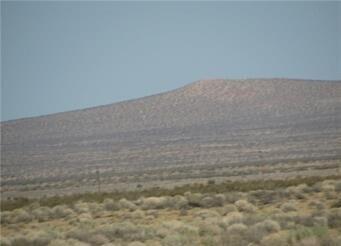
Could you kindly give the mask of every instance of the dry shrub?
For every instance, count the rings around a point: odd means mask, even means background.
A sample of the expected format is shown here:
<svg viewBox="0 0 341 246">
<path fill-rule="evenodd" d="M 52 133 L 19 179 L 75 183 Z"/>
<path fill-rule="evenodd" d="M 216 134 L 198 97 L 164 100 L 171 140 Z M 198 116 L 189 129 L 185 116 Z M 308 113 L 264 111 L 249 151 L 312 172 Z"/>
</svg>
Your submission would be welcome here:
<svg viewBox="0 0 341 246">
<path fill-rule="evenodd" d="M 17 209 L 12 212 L 12 216 L 14 216 L 13 224 L 14 223 L 28 223 L 32 221 L 33 220 L 33 216 L 25 210 L 23 209 Z"/>
<path fill-rule="evenodd" d="M 264 237 L 261 241 L 260 244 L 262 246 L 287 246 L 289 245 L 288 240 L 288 236 L 286 232 L 279 232 L 277 233 L 273 233 Z"/>
<path fill-rule="evenodd" d="M 136 241 L 129 243 L 128 246 L 144 246 L 147 244 L 137 241 Z"/>
<path fill-rule="evenodd" d="M 174 201 L 172 201 L 173 203 L 173 207 L 176 209 L 184 209 L 188 207 L 188 200 L 184 197 L 179 195 L 175 195 L 177 196 L 174 196 L 172 200 Z"/>
<path fill-rule="evenodd" d="M 174 221 L 163 222 L 161 226 L 161 228 L 159 228 L 159 234 L 165 236 L 161 243 L 164 245 L 170 246 L 185 245 L 198 245 L 200 241 L 199 233 L 199 229 L 193 226 L 185 224 L 183 222 L 172 220 Z"/>
<path fill-rule="evenodd" d="M 313 226 L 326 227 L 328 226 L 328 218 L 321 216 L 316 216 L 318 217 L 313 217 Z"/>
<path fill-rule="evenodd" d="M 78 213 L 79 214 L 84 213 L 88 213 L 90 209 L 89 208 L 88 203 L 80 201 L 80 202 L 75 203 L 73 206 L 74 211 Z"/>
<path fill-rule="evenodd" d="M 320 210 L 325 209 L 325 204 L 320 201 L 314 200 L 312 201 L 308 204 L 310 206 L 308 207 L 314 208 Z"/>
<path fill-rule="evenodd" d="M 90 243 L 90 245 L 94 246 L 98 246 L 103 245 L 107 243 L 109 243 L 109 239 L 105 236 L 101 234 L 92 234 L 88 241 L 86 242 Z"/>
<path fill-rule="evenodd" d="M 336 237 L 333 235 L 326 235 L 320 238 L 320 240 L 321 246 L 340 246 L 341 244 L 341 236 L 336 236 Z"/>
<path fill-rule="evenodd" d="M 90 246 L 90 244 L 83 242 L 80 241 L 75 239 L 65 239 L 67 240 L 61 239 L 58 239 L 51 241 L 49 245 L 47 246 Z"/>
<path fill-rule="evenodd" d="M 2 211 L 0 214 L 0 218 L 1 224 L 10 224 L 14 223 L 14 219 L 13 212 L 6 211 Z"/>
<path fill-rule="evenodd" d="M 40 222 L 48 221 L 50 219 L 51 215 L 51 213 L 52 213 L 50 208 L 46 207 L 41 207 L 34 209 L 32 212 L 32 214 L 35 218 L 36 219 Z"/>
<path fill-rule="evenodd" d="M 297 215 L 295 219 L 296 224 L 305 225 L 303 226 L 310 227 L 317 227 L 315 226 L 322 227 L 327 227 L 328 225 L 328 218 L 327 218 L 323 216 L 304 215 L 303 215 Z"/>
<path fill-rule="evenodd" d="M 220 217 L 219 213 L 213 210 L 205 209 L 201 209 L 197 211 L 194 214 L 195 217 L 198 217 L 204 220 L 205 219 L 211 218 L 213 217 L 217 218 Z"/>
<path fill-rule="evenodd" d="M 248 228 L 247 226 L 241 223 L 235 223 L 237 224 L 233 224 L 227 228 L 227 232 L 231 234 L 242 234 L 246 232 Z"/>
<path fill-rule="evenodd" d="M 184 222 L 176 220 L 169 220 L 171 221 L 166 221 L 161 224 L 161 227 L 165 228 L 171 231 L 175 231 L 181 233 L 197 234 L 198 232 L 198 228 L 195 227 L 184 223 Z"/>
<path fill-rule="evenodd" d="M 322 186 L 327 185 L 335 186 L 336 180 L 325 180 L 321 182 Z"/>
<path fill-rule="evenodd" d="M 228 204 L 222 207 L 216 208 L 216 210 L 219 214 L 223 216 L 229 213 L 238 211 L 237 207 L 235 205 L 231 204 Z"/>
<path fill-rule="evenodd" d="M 223 206 L 223 205 L 225 201 L 225 196 L 221 194 L 216 194 L 218 195 L 206 196 L 200 201 L 200 206 L 203 207 L 208 208 L 215 207 L 219 207 Z"/>
<path fill-rule="evenodd" d="M 263 238 L 264 237 L 272 233 L 279 232 L 281 228 L 277 221 L 269 220 L 265 220 L 265 221 L 257 223 L 249 228 L 248 233 L 247 231 L 247 236 L 251 242 L 260 242 Z"/>
<path fill-rule="evenodd" d="M 244 234 L 245 233 L 240 234 L 224 233 L 222 237 L 222 245 L 225 246 L 241 246 L 252 245 L 247 240 Z"/>
<path fill-rule="evenodd" d="M 89 210 L 92 214 L 96 215 L 100 213 L 104 209 L 102 204 L 100 204 L 96 202 L 92 202 L 88 203 Z"/>
<path fill-rule="evenodd" d="M 112 199 L 110 199 L 106 198 L 103 202 L 103 206 L 105 210 L 110 211 L 117 211 L 119 208 L 118 204 Z"/>
<path fill-rule="evenodd" d="M 335 190 L 335 186 L 333 184 L 327 183 L 322 183 L 321 190 L 323 192 L 327 194 L 333 193 Z"/>
<path fill-rule="evenodd" d="M 242 223 L 244 218 L 243 214 L 239 212 L 232 212 L 228 214 L 222 218 L 222 220 L 223 224 L 227 227 L 233 224 L 240 223 Z"/>
<path fill-rule="evenodd" d="M 236 201 L 245 199 L 246 195 L 245 193 L 239 192 L 228 192 L 230 193 L 225 193 L 224 195 L 225 197 L 225 201 L 229 203 L 235 203 Z"/>
<path fill-rule="evenodd" d="M 195 245 L 195 241 L 199 241 L 197 240 L 193 240 L 193 238 L 183 234 L 177 233 L 171 233 L 173 234 L 168 234 L 162 241 L 162 245 L 165 246 L 190 246 Z"/>
<path fill-rule="evenodd" d="M 133 219 L 141 219 L 145 217 L 145 215 L 144 211 L 143 211 L 139 209 L 136 210 L 130 213 L 131 216 L 129 216 Z"/>
<path fill-rule="evenodd" d="M 203 220 L 204 221 L 199 221 L 194 225 L 199 228 L 199 235 L 202 237 L 211 237 L 220 236 L 222 232 L 222 228 L 219 225 L 219 221 Z"/>
<path fill-rule="evenodd" d="M 76 219 L 77 219 L 77 221 L 84 224 L 84 223 L 88 223 L 88 224 L 93 222 L 93 218 L 91 214 L 89 213 L 83 213 L 79 215 L 78 215 Z"/>
<path fill-rule="evenodd" d="M 262 204 L 270 204 L 278 201 L 280 197 L 278 191 L 262 190 L 258 190 L 256 191 L 251 191 L 249 194 L 249 200 L 253 203 L 255 203 L 259 201 Z"/>
<path fill-rule="evenodd" d="M 86 228 L 84 228 L 84 224 L 83 223 L 83 227 L 79 228 L 75 228 L 72 230 L 66 233 L 66 238 L 73 239 L 77 239 L 75 240 L 86 242 L 88 243 L 90 240 L 92 236 L 92 232 L 88 231 L 90 230 Z"/>
<path fill-rule="evenodd" d="M 201 244 L 200 245 L 210 246 L 223 245 L 222 237 L 220 236 L 208 236 L 206 237 L 201 237 L 200 240 Z"/>
<path fill-rule="evenodd" d="M 49 245 L 50 242 L 58 236 L 54 233 L 52 232 L 38 231 L 36 232 L 32 232 L 28 235 L 22 236 L 24 235 L 13 236 L 15 237 L 11 238 L 11 245 L 14 246 L 45 246 Z"/>
<path fill-rule="evenodd" d="M 145 243 L 146 245 L 151 246 L 162 246 L 162 245 L 159 241 L 155 240 L 146 240 Z"/>
<path fill-rule="evenodd" d="M 296 187 L 297 192 L 301 193 L 304 192 L 309 192 L 309 188 L 307 184 L 301 184 Z"/>
<path fill-rule="evenodd" d="M 146 216 L 154 218 L 157 218 L 159 215 L 159 211 L 157 210 L 148 210 L 144 213 L 146 213 Z"/>
<path fill-rule="evenodd" d="M 131 211 L 135 210 L 136 208 L 137 210 L 137 206 L 132 202 L 127 200 L 128 199 L 123 198 L 119 200 L 119 208 L 122 209 L 127 209 Z"/>
<path fill-rule="evenodd" d="M 186 198 L 188 201 L 189 206 L 196 207 L 200 207 L 201 205 L 201 201 L 203 197 L 203 195 L 199 193 L 195 193 L 187 192 L 184 194 Z"/>
<path fill-rule="evenodd" d="M 11 246 L 33 246 L 31 240 L 26 236 L 21 235 L 17 235 L 11 238 Z"/>
<path fill-rule="evenodd" d="M 70 217 L 74 215 L 74 211 L 65 205 L 59 205 L 52 208 L 51 213 L 52 218 L 57 219 L 68 217 Z"/>
<path fill-rule="evenodd" d="M 11 242 L 10 239 L 6 238 L 2 236 L 0 239 L 0 245 L 3 246 L 11 246 Z"/>
<path fill-rule="evenodd" d="M 296 243 L 295 242 L 295 246 L 321 246 L 321 245 L 317 237 L 308 237 L 310 238 L 305 238 L 300 241 Z"/>
<path fill-rule="evenodd" d="M 268 220 L 270 219 L 266 220 L 257 224 L 260 226 L 261 226 L 267 230 L 265 231 L 271 232 L 269 233 L 278 232 L 282 229 L 281 228 L 278 222 L 273 220 Z"/>
<path fill-rule="evenodd" d="M 324 194 L 326 199 L 329 200 L 337 199 L 338 198 L 338 194 L 336 192 L 332 191 L 326 191 Z"/>
<path fill-rule="evenodd" d="M 339 199 L 335 201 L 331 204 L 331 208 L 341 208 L 341 196 Z"/>
<path fill-rule="evenodd" d="M 328 228 L 324 227 L 307 227 L 298 225 L 295 229 L 294 229 L 290 231 L 290 235 L 289 239 L 292 244 L 296 245 L 300 245 L 299 243 L 303 241 L 304 239 L 315 238 L 313 237 L 320 238 L 326 236 L 328 232 Z"/>
<path fill-rule="evenodd" d="M 239 200 L 235 202 L 235 206 L 237 207 L 240 212 L 244 212 L 251 213 L 255 212 L 257 209 L 257 207 L 256 207 L 247 201 L 245 200 Z"/>
<path fill-rule="evenodd" d="M 335 184 L 335 191 L 337 192 L 341 192 L 341 181 L 336 181 Z"/>
<path fill-rule="evenodd" d="M 142 206 L 141 204 L 142 209 L 146 210 L 153 209 L 162 209 L 173 206 L 173 204 L 170 198 L 168 197 L 149 197 L 147 198 L 143 198 L 142 201 Z"/>
<path fill-rule="evenodd" d="M 330 209 L 328 216 L 328 223 L 331 228 L 340 228 L 341 226 L 341 208 Z"/>
<path fill-rule="evenodd" d="M 285 213 L 281 212 L 282 213 L 277 213 L 272 216 L 271 217 L 280 224 L 281 228 L 286 229 L 291 229 L 295 227 L 296 225 L 296 221 L 298 216 L 296 212 Z"/>
<path fill-rule="evenodd" d="M 280 207 L 280 209 L 284 212 L 285 212 L 297 211 L 297 206 L 295 202 L 293 201 L 288 201 L 290 202 L 283 203 Z"/>
<path fill-rule="evenodd" d="M 144 242 L 146 240 L 155 238 L 155 232 L 152 228 L 145 226 L 139 226 L 135 225 L 130 222 L 125 222 L 121 223 L 114 223 L 110 225 L 103 226 L 97 229 L 96 229 L 95 233 L 104 235 L 111 241 L 118 239 L 120 239 L 128 241 L 140 241 Z"/>
<path fill-rule="evenodd" d="M 306 184 L 302 184 L 297 186 L 292 186 L 285 189 L 285 192 L 291 197 L 298 198 L 296 199 L 301 199 L 305 198 L 305 194 L 304 193 L 313 191 L 311 190 L 313 189 L 309 188 Z"/>
<path fill-rule="evenodd" d="M 253 214 L 248 213 L 246 214 L 244 214 L 243 223 L 248 226 L 250 226 L 260 222 L 263 222 L 265 219 L 264 215 L 261 213 L 251 213 Z"/>
<path fill-rule="evenodd" d="M 57 234 L 55 232 L 49 231 L 38 231 L 30 234 L 31 241 L 33 245 L 38 246 L 45 246 L 49 244 L 53 239 L 57 238 Z"/>
</svg>

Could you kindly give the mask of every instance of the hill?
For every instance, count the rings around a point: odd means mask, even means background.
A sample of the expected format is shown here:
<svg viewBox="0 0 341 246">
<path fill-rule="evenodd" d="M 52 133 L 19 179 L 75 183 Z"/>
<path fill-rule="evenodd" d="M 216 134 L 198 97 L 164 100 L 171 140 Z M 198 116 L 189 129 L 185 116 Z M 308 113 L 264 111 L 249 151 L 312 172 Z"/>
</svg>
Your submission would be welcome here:
<svg viewBox="0 0 341 246">
<path fill-rule="evenodd" d="M 249 79 L 245 80 L 216 80 L 198 81 L 176 90 L 138 99 L 92 108 L 38 117 L 1 122 L 1 146 L 2 190 L 8 192 L 12 190 L 31 189 L 61 188 L 87 185 L 91 186 L 96 182 L 95 167 L 99 168 L 103 184 L 120 186 L 138 183 L 155 184 L 165 181 L 180 181 L 203 178 L 218 177 L 232 177 L 271 172 L 276 163 L 282 176 L 299 171 L 308 171 L 312 175 L 323 162 L 323 171 L 330 173 L 339 168 L 341 131 L 340 117 L 341 93 L 341 81 L 322 81 L 275 79 Z M 298 162 L 306 163 L 302 165 L 291 165 Z"/>
</svg>

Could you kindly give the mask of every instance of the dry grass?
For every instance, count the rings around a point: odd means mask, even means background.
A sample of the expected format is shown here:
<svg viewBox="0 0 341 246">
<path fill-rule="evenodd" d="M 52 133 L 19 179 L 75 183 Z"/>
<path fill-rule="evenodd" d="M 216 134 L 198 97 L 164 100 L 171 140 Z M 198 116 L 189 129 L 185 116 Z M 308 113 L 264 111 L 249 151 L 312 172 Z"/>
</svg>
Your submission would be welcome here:
<svg viewBox="0 0 341 246">
<path fill-rule="evenodd" d="M 290 187 L 276 187 L 271 190 L 261 190 L 242 192 L 215 190 L 218 192 L 200 192 L 190 189 L 180 194 L 156 196 L 138 197 L 134 199 L 125 198 L 107 197 L 101 202 L 78 200 L 70 204 L 60 204 L 50 207 L 37 203 L 32 203 L 14 210 L 1 212 L 1 245 L 27 245 L 48 246 L 71 245 L 129 245 L 133 246 L 150 245 L 215 245 L 244 246 L 248 245 L 267 246 L 273 245 L 284 246 L 341 246 L 341 209 L 338 205 L 341 190 L 339 189 L 340 181 L 336 180 L 326 180 L 310 186 L 306 184 L 289 185 Z M 218 184 L 206 184 L 211 187 Z"/>
</svg>

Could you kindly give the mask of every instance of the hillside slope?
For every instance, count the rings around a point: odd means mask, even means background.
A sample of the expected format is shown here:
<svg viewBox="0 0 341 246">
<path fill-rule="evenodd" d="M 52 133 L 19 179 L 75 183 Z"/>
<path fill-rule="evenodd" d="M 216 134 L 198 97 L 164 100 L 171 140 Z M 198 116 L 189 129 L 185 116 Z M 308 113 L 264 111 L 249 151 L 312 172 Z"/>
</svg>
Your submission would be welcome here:
<svg viewBox="0 0 341 246">
<path fill-rule="evenodd" d="M 219 80 L 198 81 L 176 90 L 148 97 L 87 109 L 5 122 L 1 123 L 1 134 L 2 140 L 1 149 L 2 183 L 6 185 L 19 185 L 27 182 L 38 183 L 88 179 L 91 175 L 94 166 L 99 166 L 108 177 L 108 183 L 116 181 L 122 177 L 115 179 L 115 175 L 124 172 L 145 172 L 156 169 L 152 179 L 159 179 L 162 172 L 165 177 L 170 177 L 166 170 L 178 171 L 186 167 L 193 171 L 200 167 L 239 165 L 251 162 L 262 162 L 267 163 L 285 160 L 301 160 L 340 159 L 341 123 L 340 119 L 341 93 L 341 81 L 314 81 L 279 79 Z"/>
</svg>

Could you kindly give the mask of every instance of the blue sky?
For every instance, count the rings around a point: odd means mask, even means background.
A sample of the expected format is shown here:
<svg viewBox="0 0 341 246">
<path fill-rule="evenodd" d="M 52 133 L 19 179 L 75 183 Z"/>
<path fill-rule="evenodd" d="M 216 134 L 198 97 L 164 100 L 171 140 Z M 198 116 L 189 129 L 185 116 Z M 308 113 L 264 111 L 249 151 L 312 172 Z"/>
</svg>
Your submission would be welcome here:
<svg viewBox="0 0 341 246">
<path fill-rule="evenodd" d="M 1 90 L 2 120 L 14 119 L 42 115 L 100 105 L 150 95 L 179 87 L 199 79 L 222 78 L 259 78 L 276 77 L 335 80 L 341 78 L 341 2 L 159 2 L 27 2 L 1 1 L 1 8 Z"/>
</svg>

